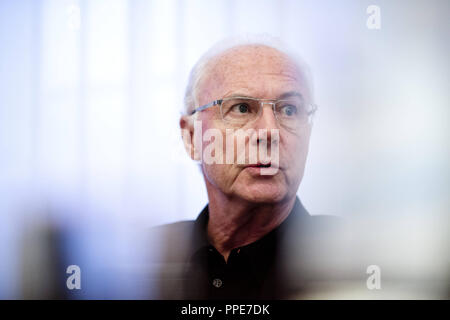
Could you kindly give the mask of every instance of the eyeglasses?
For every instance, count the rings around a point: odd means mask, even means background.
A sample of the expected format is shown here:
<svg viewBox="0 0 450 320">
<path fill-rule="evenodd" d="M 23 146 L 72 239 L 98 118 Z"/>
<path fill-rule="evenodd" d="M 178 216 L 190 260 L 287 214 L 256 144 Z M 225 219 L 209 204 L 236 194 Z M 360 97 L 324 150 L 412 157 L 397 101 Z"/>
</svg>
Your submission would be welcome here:
<svg viewBox="0 0 450 320">
<path fill-rule="evenodd" d="M 260 115 L 264 104 L 271 105 L 275 116 L 279 124 L 284 127 L 295 130 L 304 126 L 310 123 L 312 116 L 317 109 L 317 105 L 305 103 L 301 97 L 294 96 L 289 98 L 280 100 L 264 99 L 260 99 L 248 97 L 230 97 L 217 100 L 197 108 L 190 112 L 191 115 L 217 105 L 220 107 L 220 113 L 223 121 L 232 126 L 241 127 L 257 119 Z"/>
</svg>

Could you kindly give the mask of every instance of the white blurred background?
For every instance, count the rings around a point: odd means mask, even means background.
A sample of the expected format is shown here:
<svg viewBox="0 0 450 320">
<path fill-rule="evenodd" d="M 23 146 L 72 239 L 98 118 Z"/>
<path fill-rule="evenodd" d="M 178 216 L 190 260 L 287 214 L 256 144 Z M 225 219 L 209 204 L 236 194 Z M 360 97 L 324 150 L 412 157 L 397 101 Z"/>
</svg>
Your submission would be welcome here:
<svg viewBox="0 0 450 320">
<path fill-rule="evenodd" d="M 442 256 L 448 263 L 449 161 L 449 33 L 450 1 L 333 1 L 293 1 L 121 0 L 0 0 L 0 298 L 36 297 L 45 294 L 45 288 L 34 289 L 33 283 L 42 283 L 50 254 L 38 245 L 32 230 L 63 230 L 65 263 L 82 265 L 93 284 L 81 294 L 82 298 L 116 298 L 115 289 L 121 288 L 120 297 L 140 297 L 132 281 L 110 277 L 102 271 L 105 265 L 139 259 L 142 231 L 151 226 L 186 219 L 194 219 L 207 202 L 205 188 L 199 171 L 182 150 L 178 123 L 188 72 L 203 52 L 222 38 L 245 33 L 266 33 L 280 38 L 303 57 L 313 71 L 316 102 L 320 106 L 315 121 L 306 173 L 298 193 L 309 213 L 372 218 L 382 216 L 406 223 L 403 228 L 420 228 L 421 238 L 413 237 L 427 260 Z M 381 29 L 367 28 L 367 7 L 373 4 L 381 8 Z M 96 281 L 110 285 L 95 285 Z"/>
</svg>

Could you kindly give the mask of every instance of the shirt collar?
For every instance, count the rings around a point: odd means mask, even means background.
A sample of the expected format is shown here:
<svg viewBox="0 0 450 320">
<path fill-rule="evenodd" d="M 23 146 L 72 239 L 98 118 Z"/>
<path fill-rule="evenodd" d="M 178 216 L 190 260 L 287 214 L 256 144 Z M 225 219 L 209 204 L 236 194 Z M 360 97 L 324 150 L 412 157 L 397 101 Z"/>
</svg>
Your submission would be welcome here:
<svg viewBox="0 0 450 320">
<path fill-rule="evenodd" d="M 243 247 L 243 248 L 250 247 L 260 247 L 269 241 L 271 241 L 283 235 L 287 232 L 287 229 L 294 225 L 302 219 L 311 217 L 297 196 L 293 208 L 285 220 L 278 226 L 260 239 L 250 244 Z M 209 206 L 206 205 L 197 218 L 194 223 L 192 239 L 192 243 L 190 255 L 192 255 L 199 250 L 206 247 L 211 246 L 207 237 L 207 226 L 209 218 Z"/>
</svg>

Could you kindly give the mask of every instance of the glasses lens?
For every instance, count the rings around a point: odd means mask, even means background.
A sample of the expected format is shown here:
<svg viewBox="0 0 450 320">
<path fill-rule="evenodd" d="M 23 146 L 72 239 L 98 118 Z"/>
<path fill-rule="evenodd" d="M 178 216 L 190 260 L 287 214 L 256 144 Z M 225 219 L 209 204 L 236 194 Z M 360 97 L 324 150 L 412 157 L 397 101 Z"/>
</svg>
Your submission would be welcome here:
<svg viewBox="0 0 450 320">
<path fill-rule="evenodd" d="M 293 97 L 293 98 L 277 101 L 275 105 L 275 115 L 280 125 L 292 129 L 296 129 L 309 124 L 310 119 L 313 112 L 313 106 L 304 102 L 301 98 Z M 224 99 L 221 105 L 221 111 L 223 120 L 234 126 L 242 126 L 254 120 L 259 116 L 261 103 L 259 100 L 250 98 L 233 98 L 229 99 Z"/>
<path fill-rule="evenodd" d="M 253 99 L 247 98 L 233 98 L 228 100 L 224 100 L 221 105 L 222 118 L 226 121 L 234 125 L 243 125 L 252 120 L 256 118 L 259 112 L 259 101 Z"/>
<path fill-rule="evenodd" d="M 276 103 L 275 109 L 275 113 L 278 120 L 280 124 L 289 128 L 297 128 L 308 124 L 310 115 L 312 111 L 312 107 L 307 104 L 300 98 L 291 98 L 293 99 L 281 100 Z"/>
</svg>

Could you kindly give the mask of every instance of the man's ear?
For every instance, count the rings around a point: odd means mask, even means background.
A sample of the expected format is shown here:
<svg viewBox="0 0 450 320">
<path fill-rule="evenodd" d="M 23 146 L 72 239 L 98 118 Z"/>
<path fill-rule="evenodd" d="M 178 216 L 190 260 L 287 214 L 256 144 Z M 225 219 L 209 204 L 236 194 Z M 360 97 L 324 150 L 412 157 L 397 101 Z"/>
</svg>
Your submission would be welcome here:
<svg viewBox="0 0 450 320">
<path fill-rule="evenodd" d="M 181 134 L 182 138 L 185 149 L 191 159 L 195 161 L 200 161 L 200 156 L 198 151 L 195 147 L 194 136 L 194 118 L 186 115 L 182 115 L 180 119 L 179 126 L 180 124 Z"/>
</svg>

